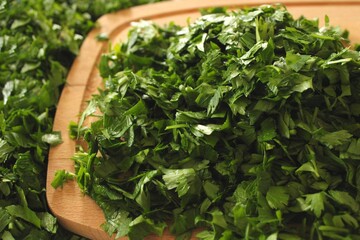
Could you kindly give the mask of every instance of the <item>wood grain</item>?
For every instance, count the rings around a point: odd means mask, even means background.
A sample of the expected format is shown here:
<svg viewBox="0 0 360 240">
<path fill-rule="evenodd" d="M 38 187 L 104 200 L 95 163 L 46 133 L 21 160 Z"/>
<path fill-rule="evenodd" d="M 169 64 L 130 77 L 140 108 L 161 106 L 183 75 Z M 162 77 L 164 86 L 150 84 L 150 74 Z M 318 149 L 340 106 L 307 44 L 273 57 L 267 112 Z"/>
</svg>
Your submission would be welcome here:
<svg viewBox="0 0 360 240">
<path fill-rule="evenodd" d="M 161 25 L 173 21 L 184 26 L 189 17 L 192 21 L 199 16 L 198 9 L 211 7 L 222 6 L 233 8 L 275 3 L 280 2 L 276 0 L 177 0 L 136 7 L 103 16 L 98 21 L 98 27 L 91 31 L 85 40 L 75 61 L 68 75 L 66 85 L 63 90 L 57 109 L 53 130 L 62 132 L 63 143 L 50 149 L 47 178 L 47 198 L 50 209 L 64 227 L 71 231 L 88 238 L 101 240 L 112 239 L 99 227 L 105 220 L 101 209 L 95 204 L 93 200 L 81 193 L 76 183 L 72 182 L 65 184 L 63 188 L 53 189 L 50 184 L 53 180 L 55 171 L 61 169 L 65 169 L 69 171 L 74 171 L 73 163 L 71 158 L 75 151 L 75 142 L 68 136 L 68 126 L 71 121 L 77 121 L 80 113 L 86 106 L 86 102 L 102 83 L 97 68 L 100 55 L 107 50 L 110 41 L 116 43 L 126 38 L 130 23 L 142 19 L 151 20 Z M 348 29 L 350 33 L 350 40 L 360 43 L 360 18 L 358 14 L 360 10 L 360 0 L 355 1 L 327 0 L 283 0 L 289 11 L 296 17 L 303 15 L 309 18 L 319 18 L 322 25 L 325 14 L 329 16 L 331 25 Z M 147 240 L 162 239 L 174 239 L 167 230 L 162 237 L 148 236 Z M 101 42 L 97 41 L 96 36 L 100 33 L 105 33 L 109 36 L 109 42 Z"/>
</svg>

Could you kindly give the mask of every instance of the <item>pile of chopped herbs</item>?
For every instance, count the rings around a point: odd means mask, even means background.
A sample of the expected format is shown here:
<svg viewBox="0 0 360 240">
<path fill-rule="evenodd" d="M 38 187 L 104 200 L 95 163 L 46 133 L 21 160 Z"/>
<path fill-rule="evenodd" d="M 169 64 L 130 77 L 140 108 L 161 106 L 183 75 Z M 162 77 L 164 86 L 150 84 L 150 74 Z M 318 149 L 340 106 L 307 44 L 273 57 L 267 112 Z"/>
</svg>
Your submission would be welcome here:
<svg viewBox="0 0 360 240">
<path fill-rule="evenodd" d="M 144 0 L 133 1 L 129 0 L 93 0 L 89 1 L 79 0 L 17 0 L 0 0 L 0 239 L 8 240 L 19 239 L 79 239 L 60 228 L 55 217 L 50 213 L 46 203 L 45 190 L 47 159 L 49 144 L 56 144 L 61 142 L 60 134 L 52 131 L 53 118 L 60 93 L 65 81 L 66 75 L 78 51 L 80 44 L 89 30 L 95 26 L 94 21 L 104 13 L 137 4 L 154 1 Z"/>
<path fill-rule="evenodd" d="M 99 67 L 105 86 L 89 103 L 80 120 L 78 129 L 73 125 L 73 134 L 83 137 L 88 143 L 88 150 L 80 150 L 72 157 L 76 164 L 78 182 L 83 191 L 92 196 L 104 211 L 107 221 L 102 227 L 110 234 L 117 233 L 117 237 L 128 235 L 130 239 L 142 239 L 151 232 L 160 235 L 168 223 L 171 233 L 182 239 L 188 238 L 192 230 L 199 228 L 198 239 L 287 239 L 360 239 L 359 223 L 360 219 L 360 80 L 360 53 L 347 47 L 347 33 L 329 25 L 329 19 L 325 17 L 325 26 L 320 28 L 318 21 L 304 18 L 294 19 L 284 6 L 266 6 L 228 12 L 222 9 L 205 10 L 199 19 L 183 28 L 171 23 L 163 28 L 146 21 L 134 23 L 126 41 L 113 47 L 109 53 L 103 55 Z M 87 115 L 96 118 L 89 127 L 81 126 Z"/>
</svg>

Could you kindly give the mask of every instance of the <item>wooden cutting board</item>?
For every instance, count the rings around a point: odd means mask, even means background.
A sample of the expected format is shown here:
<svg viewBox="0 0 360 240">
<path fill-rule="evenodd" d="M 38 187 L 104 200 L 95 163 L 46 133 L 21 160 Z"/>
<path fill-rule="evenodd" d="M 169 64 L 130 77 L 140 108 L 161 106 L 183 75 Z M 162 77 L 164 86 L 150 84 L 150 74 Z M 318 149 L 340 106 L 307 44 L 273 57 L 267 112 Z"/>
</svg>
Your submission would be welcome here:
<svg viewBox="0 0 360 240">
<path fill-rule="evenodd" d="M 84 41 L 79 54 L 70 71 L 58 105 L 54 123 L 54 131 L 62 131 L 63 143 L 50 149 L 48 166 L 47 183 L 47 198 L 50 209 L 64 227 L 73 232 L 91 239 L 97 239 L 102 240 L 111 239 L 99 226 L 106 220 L 100 208 L 89 197 L 82 194 L 75 181 L 67 182 L 63 188 L 54 189 L 51 185 L 56 170 L 64 169 L 74 172 L 72 157 L 75 151 L 75 142 L 68 137 L 68 126 L 71 120 L 77 122 L 79 115 L 86 105 L 86 102 L 102 83 L 97 68 L 98 61 L 102 53 L 108 49 L 109 43 L 116 43 L 126 38 L 130 23 L 142 19 L 151 20 L 161 25 L 173 21 L 179 24 L 186 25 L 188 19 L 194 20 L 199 16 L 198 9 L 211 7 L 222 6 L 236 8 L 279 2 L 279 0 L 176 0 L 131 8 L 101 17 L 98 21 L 98 27 L 91 32 Z M 353 43 L 360 42 L 360 0 L 347 1 L 335 0 L 283 0 L 289 11 L 296 17 L 303 15 L 309 18 L 319 18 L 321 26 L 325 15 L 329 16 L 331 25 L 350 30 L 350 38 Z M 96 40 L 96 36 L 101 33 L 108 34 L 109 42 L 103 42 Z M 146 239 L 175 239 L 166 231 L 162 237 L 150 236 Z"/>
</svg>

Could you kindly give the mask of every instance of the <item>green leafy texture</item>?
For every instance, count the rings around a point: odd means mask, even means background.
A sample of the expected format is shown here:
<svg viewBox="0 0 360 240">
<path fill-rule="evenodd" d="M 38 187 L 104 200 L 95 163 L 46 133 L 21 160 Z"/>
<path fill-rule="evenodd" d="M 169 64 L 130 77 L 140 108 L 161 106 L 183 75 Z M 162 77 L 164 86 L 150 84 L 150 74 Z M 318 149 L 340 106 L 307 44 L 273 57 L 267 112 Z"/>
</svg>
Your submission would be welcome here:
<svg viewBox="0 0 360 240">
<path fill-rule="evenodd" d="M 2 235 L 2 239 L 7 240 L 15 240 L 15 239 L 9 231 L 4 231 Z"/>
<path fill-rule="evenodd" d="M 352 136 L 348 131 L 344 130 L 334 132 L 321 134 L 320 136 L 314 136 L 319 139 L 318 140 L 319 142 L 324 144 L 331 148 L 342 145 L 350 140 Z"/>
<path fill-rule="evenodd" d="M 306 63 L 311 57 L 312 56 L 306 55 L 300 56 L 302 55 L 291 53 L 293 52 L 288 51 L 286 54 L 286 63 L 290 68 L 296 72 L 300 71 L 304 66 Z"/>
<path fill-rule="evenodd" d="M 129 238 L 134 239 L 142 239 L 151 233 L 153 233 L 159 236 L 161 236 L 167 224 L 163 223 L 155 223 L 153 220 L 142 217 L 144 216 L 140 216 L 135 219 L 129 224 L 130 230 L 128 234 Z M 136 232 L 133 231 L 133 229 L 136 229 Z"/>
<path fill-rule="evenodd" d="M 6 209 L 1 208 L 0 211 L 1 215 L 0 220 L 0 232 L 3 232 L 6 227 L 11 221 L 11 216 Z"/>
<path fill-rule="evenodd" d="M 174 189 L 176 189 L 176 193 L 177 192 L 179 197 L 186 195 L 196 178 L 196 173 L 194 169 L 175 169 L 173 170 L 164 170 L 165 174 L 162 177 L 166 186 L 169 190 Z"/>
<path fill-rule="evenodd" d="M 54 133 L 44 134 L 42 137 L 42 141 L 43 141 L 51 145 L 52 146 L 57 145 L 63 142 L 61 138 L 61 133 L 59 132 L 52 132 Z"/>
<path fill-rule="evenodd" d="M 124 211 L 117 211 L 119 212 L 115 212 L 112 216 L 108 218 L 107 222 L 102 225 L 103 229 L 110 235 L 112 235 L 116 232 L 116 238 L 122 237 L 127 235 L 129 232 L 130 226 L 128 225 L 132 222 L 132 218 L 128 218 L 129 213 Z"/>
<path fill-rule="evenodd" d="M 49 213 L 47 212 L 43 212 L 45 213 L 41 213 L 37 214 L 39 217 L 41 221 L 41 226 L 49 232 L 55 234 L 57 231 L 58 227 L 57 223 L 57 219 Z"/>
<path fill-rule="evenodd" d="M 309 206 L 316 216 L 316 217 L 320 217 L 322 213 L 324 210 L 324 206 L 325 196 L 324 192 L 317 192 L 319 193 L 307 194 L 306 197 L 306 202 Z"/>
<path fill-rule="evenodd" d="M 14 147 L 8 144 L 8 142 L 2 139 L 0 141 L 0 160 L 1 162 L 5 162 L 11 155 L 11 154 L 15 149 Z"/>
<path fill-rule="evenodd" d="M 77 0 L 73 1 L 63 1 L 55 0 L 41 1 L 33 0 L 19 1 L 1 0 L 0 5 L 0 152 L 0 239 L 82 239 L 59 227 L 54 219 L 50 215 L 45 197 L 45 190 L 46 172 L 49 146 L 61 143 L 60 133 L 52 131 L 53 127 L 53 120 L 59 97 L 65 83 L 66 76 L 85 36 L 96 25 L 95 20 L 103 14 L 131 6 L 157 1 L 155 0 L 136 0 L 106 1 L 102 0 L 88 1 Z M 36 214 L 41 220 L 40 228 L 36 218 Z M 13 214 L 9 219 L 10 214 L 7 209 Z"/>
<path fill-rule="evenodd" d="M 264 5 L 259 7 L 229 11 L 219 8 L 203 10 L 203 15 L 183 28 L 172 23 L 162 27 L 148 21 L 134 23 L 128 34 L 128 40 L 113 46 L 108 52 L 102 55 L 99 65 L 100 74 L 104 82 L 104 88 L 92 98 L 77 127 L 71 124 L 72 136 L 78 135 L 88 143 L 88 149 L 74 154 L 77 179 L 80 185 L 103 209 L 108 222 L 104 226 L 109 233 L 127 234 L 130 239 L 142 239 L 146 234 L 159 233 L 165 223 L 171 223 L 170 230 L 180 239 L 187 239 L 191 230 L 200 227 L 204 230 L 197 235 L 201 239 L 354 239 L 360 237 L 357 226 L 360 219 L 358 204 L 360 197 L 360 169 L 357 164 L 360 157 L 360 129 L 359 120 L 360 84 L 360 53 L 344 45 L 346 33 L 329 25 L 328 18 L 324 27 L 319 26 L 319 20 L 311 20 L 301 17 L 295 20 L 283 5 Z M 82 126 L 87 117 L 92 115 L 95 109 L 99 110 L 96 120 L 87 126 Z M 8 96 L 14 87 L 10 83 L 5 92 Z M 121 216 L 129 225 L 121 227 Z M 20 138 L 22 145 L 30 144 L 26 139 Z"/>
<path fill-rule="evenodd" d="M 95 159 L 95 155 L 93 154 L 89 154 L 85 152 L 78 152 L 73 156 L 72 160 L 73 159 L 76 165 L 76 172 L 77 170 L 76 178 L 77 182 L 79 185 L 81 190 L 86 193 L 88 191 L 92 180 L 90 172 L 93 166 L 94 161 Z M 61 184 L 61 180 L 59 183 Z M 61 177 L 61 175 L 58 176 Z"/>
<path fill-rule="evenodd" d="M 277 135 L 276 131 L 275 122 L 274 123 L 273 119 L 270 118 L 268 119 L 267 119 L 261 123 L 261 129 L 259 132 L 258 141 L 260 142 L 272 140 Z"/>
<path fill-rule="evenodd" d="M 289 196 L 286 191 L 286 188 L 283 187 L 271 186 L 268 191 L 266 195 L 266 198 L 270 207 L 276 209 L 281 209 L 285 208 L 288 204 Z"/>
<path fill-rule="evenodd" d="M 62 187 L 64 183 L 65 183 L 70 180 L 74 179 L 75 175 L 75 174 L 72 173 L 65 170 L 58 170 L 55 172 L 55 176 L 52 182 L 51 181 L 51 186 L 55 188 L 55 189 L 61 186 Z"/>
<path fill-rule="evenodd" d="M 347 192 L 331 190 L 332 191 L 329 191 L 330 196 L 339 204 L 344 205 L 348 207 L 355 213 L 357 213 L 359 210 L 359 203 L 355 201 L 355 199 Z"/>
<path fill-rule="evenodd" d="M 33 211 L 26 207 L 18 206 L 14 205 L 10 205 L 5 208 L 10 215 L 14 217 L 18 217 L 32 224 L 38 228 L 40 228 L 41 224 L 41 220 L 38 217 Z"/>
</svg>

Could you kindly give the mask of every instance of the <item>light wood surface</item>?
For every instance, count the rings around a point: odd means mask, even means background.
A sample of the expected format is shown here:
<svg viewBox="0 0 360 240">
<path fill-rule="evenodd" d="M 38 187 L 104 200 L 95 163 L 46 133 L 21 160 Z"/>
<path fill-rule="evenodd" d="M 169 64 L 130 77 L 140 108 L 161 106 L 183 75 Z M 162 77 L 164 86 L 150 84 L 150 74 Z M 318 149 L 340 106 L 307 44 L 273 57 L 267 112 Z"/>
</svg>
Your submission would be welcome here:
<svg viewBox="0 0 360 240">
<path fill-rule="evenodd" d="M 64 227 L 71 231 L 88 238 L 101 240 L 112 239 L 99 227 L 105 220 L 103 213 L 93 200 L 81 193 L 75 181 L 67 182 L 63 188 L 53 189 L 50 184 L 53 179 L 56 170 L 64 169 L 74 172 L 74 167 L 71 158 L 75 151 L 75 142 L 68 137 L 68 126 L 71 121 L 77 121 L 80 113 L 86 106 L 86 102 L 102 83 L 97 68 L 99 58 L 103 52 L 107 50 L 110 42 L 115 43 L 126 38 L 130 23 L 142 19 L 151 20 L 161 25 L 173 21 L 184 26 L 189 17 L 193 21 L 199 16 L 198 9 L 219 6 L 234 8 L 281 2 L 285 4 L 290 12 L 296 17 L 303 15 L 309 18 L 319 18 L 322 25 L 325 14 L 329 16 L 331 25 L 348 29 L 353 43 L 360 42 L 360 1 L 322 0 L 286 0 L 281 1 L 276 0 L 177 0 L 141 6 L 103 16 L 98 21 L 98 27 L 87 36 L 75 61 L 70 71 L 58 105 L 54 123 L 54 131 L 62 131 L 63 143 L 50 149 L 48 166 L 47 183 L 47 198 L 50 209 Z M 108 42 L 97 41 L 96 36 L 100 33 L 106 33 L 110 37 Z M 166 231 L 162 237 L 150 236 L 146 239 L 175 239 Z"/>
</svg>

